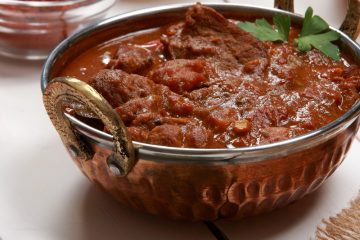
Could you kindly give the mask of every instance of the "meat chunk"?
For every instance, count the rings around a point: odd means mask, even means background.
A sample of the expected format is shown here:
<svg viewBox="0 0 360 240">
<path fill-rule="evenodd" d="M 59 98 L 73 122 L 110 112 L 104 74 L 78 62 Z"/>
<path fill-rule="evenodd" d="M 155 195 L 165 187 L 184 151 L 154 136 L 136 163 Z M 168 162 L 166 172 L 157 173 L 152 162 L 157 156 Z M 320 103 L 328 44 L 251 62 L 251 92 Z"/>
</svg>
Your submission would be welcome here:
<svg viewBox="0 0 360 240">
<path fill-rule="evenodd" d="M 214 128 L 218 130 L 223 131 L 237 118 L 236 114 L 236 110 L 233 108 L 218 108 L 211 112 L 205 121 L 213 126 L 214 126 Z"/>
<path fill-rule="evenodd" d="M 163 124 L 165 125 L 158 126 L 153 129 L 152 130 L 149 134 L 148 139 L 149 142 L 153 144 L 169 146 L 177 147 L 181 147 L 183 143 L 182 142 L 183 135 L 180 126 L 175 125 Z"/>
<path fill-rule="evenodd" d="M 89 83 L 93 87 L 109 102 L 111 106 L 115 108 L 128 101 L 134 98 L 141 98 L 150 95 L 155 84 L 150 80 L 148 78 L 133 74 L 129 74 L 121 70 L 114 70 L 104 69 L 94 76 Z"/>
<path fill-rule="evenodd" d="M 163 123 L 163 118 L 160 113 L 148 112 L 144 113 L 142 113 L 135 116 L 135 118 L 132 122 L 132 125 L 137 126 L 142 126 L 146 127 L 150 129 L 154 128 L 156 126 L 161 125 L 162 121 Z"/>
<path fill-rule="evenodd" d="M 185 137 L 186 145 L 187 147 L 204 148 L 211 140 L 212 135 L 212 131 L 209 130 L 202 126 L 201 126 L 190 124 L 188 125 L 187 125 Z"/>
<path fill-rule="evenodd" d="M 166 87 L 156 84 L 156 91 L 154 90 L 153 94 L 143 98 L 136 98 L 132 99 L 121 105 L 115 109 L 119 114 L 124 122 L 124 123 L 129 124 L 140 125 L 152 127 L 162 124 L 164 121 L 164 117 L 171 115 L 176 116 L 187 115 L 193 112 L 194 106 L 192 102 L 188 99 L 171 91 Z"/>
<path fill-rule="evenodd" d="M 137 73 L 141 71 L 146 69 L 152 65 L 153 61 L 152 53 L 148 49 L 133 45 L 128 44 L 126 45 L 124 44 L 119 46 L 117 53 L 114 59 L 112 59 L 108 65 L 109 68 L 114 69 L 120 69 L 128 73 Z"/>
<path fill-rule="evenodd" d="M 168 86 L 171 90 L 178 93 L 189 92 L 199 87 L 207 81 L 207 74 L 205 68 L 205 60 L 193 60 L 180 59 L 168 61 L 164 63 L 150 73 L 150 77 L 154 82 Z"/>
<path fill-rule="evenodd" d="M 237 83 L 235 82 L 228 83 L 223 81 L 216 84 L 211 85 L 208 87 L 204 87 L 193 91 L 189 94 L 188 95 L 191 100 L 200 103 L 205 107 L 210 107 L 214 106 L 215 107 L 225 103 L 225 102 L 229 100 L 229 99 L 232 94 L 236 94 L 239 91 L 237 87 Z"/>
<path fill-rule="evenodd" d="M 161 106 L 162 102 L 160 97 L 158 96 L 151 95 L 151 96 L 144 98 L 139 98 L 133 99 L 120 106 L 115 109 L 118 113 L 125 124 L 129 124 L 133 121 L 138 117 L 141 118 L 146 117 L 149 121 L 149 117 L 153 117 L 154 115 L 153 114 L 147 115 L 142 115 L 140 114 L 155 113 L 159 113 L 159 106 Z M 139 123 L 145 123 L 139 119 L 138 119 Z"/>
<path fill-rule="evenodd" d="M 221 14 L 210 8 L 204 6 L 199 3 L 190 8 L 186 14 L 186 19 L 184 25 L 176 30 L 170 29 L 169 34 L 163 41 L 173 59 L 184 58 L 189 58 L 206 57 L 204 58 L 212 57 L 226 63 L 230 62 L 243 64 L 247 62 L 258 58 L 262 58 L 266 56 L 266 51 L 263 43 L 255 38 L 226 19 Z"/>
<path fill-rule="evenodd" d="M 290 136 L 290 130 L 291 129 L 289 129 L 285 127 L 268 127 L 266 128 L 265 128 L 260 131 L 262 136 L 262 138 L 260 138 L 260 142 L 263 144 L 276 142 L 285 140 L 292 136 Z"/>
<path fill-rule="evenodd" d="M 142 142 L 146 142 L 148 138 L 149 132 L 148 130 L 143 128 L 137 127 L 128 127 L 127 129 L 129 134 L 130 134 L 131 139 L 137 141 Z"/>
<path fill-rule="evenodd" d="M 168 87 L 156 84 L 156 86 L 157 86 L 155 91 L 158 97 L 159 96 L 162 100 L 162 105 L 169 113 L 177 115 L 186 115 L 192 113 L 194 106 L 193 102 L 189 100 L 189 99 L 171 91 Z"/>
</svg>

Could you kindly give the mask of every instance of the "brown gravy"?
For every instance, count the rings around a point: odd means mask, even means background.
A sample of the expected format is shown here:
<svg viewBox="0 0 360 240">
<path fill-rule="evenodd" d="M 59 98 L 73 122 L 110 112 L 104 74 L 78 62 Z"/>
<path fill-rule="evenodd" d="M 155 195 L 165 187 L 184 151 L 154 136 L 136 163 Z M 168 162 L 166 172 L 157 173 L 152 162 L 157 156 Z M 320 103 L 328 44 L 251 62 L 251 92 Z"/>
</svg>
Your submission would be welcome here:
<svg viewBox="0 0 360 240">
<path fill-rule="evenodd" d="M 185 21 L 181 23 L 137 33 L 119 38 L 87 50 L 64 68 L 60 76 L 72 76 L 87 82 L 102 94 L 119 114 L 126 125 L 133 140 L 155 144 L 179 147 L 208 148 L 227 148 L 259 145 L 283 140 L 307 133 L 328 124 L 341 116 L 358 100 L 360 85 L 359 68 L 350 58 L 343 54 L 341 61 L 335 61 L 314 50 L 302 54 L 293 45 L 293 38 L 300 30 L 292 26 L 289 43 L 260 42 L 210 8 L 197 5 L 188 10 Z"/>
</svg>

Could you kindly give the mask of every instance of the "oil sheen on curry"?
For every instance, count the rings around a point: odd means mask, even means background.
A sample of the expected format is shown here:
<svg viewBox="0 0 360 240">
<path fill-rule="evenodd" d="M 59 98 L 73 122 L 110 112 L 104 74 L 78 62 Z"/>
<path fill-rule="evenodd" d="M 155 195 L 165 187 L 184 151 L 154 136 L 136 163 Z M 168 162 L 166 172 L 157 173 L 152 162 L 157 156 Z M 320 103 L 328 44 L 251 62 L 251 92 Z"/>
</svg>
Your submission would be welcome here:
<svg viewBox="0 0 360 240">
<path fill-rule="evenodd" d="M 72 76 L 86 81 L 105 97 L 119 115 L 127 127 L 132 140 L 141 142 L 174 147 L 205 148 L 230 148 L 259 145 L 280 141 L 304 134 L 330 123 L 345 113 L 359 99 L 360 79 L 358 66 L 342 53 L 341 61 L 334 61 L 315 49 L 305 53 L 300 52 L 294 47 L 293 38 L 300 31 L 295 27 L 291 27 L 290 38 L 287 43 L 269 42 L 262 42 L 239 28 L 232 20 L 228 20 L 213 9 L 198 4 L 188 10 L 182 22 L 121 37 L 116 35 L 113 40 L 90 49 L 72 61 L 60 75 L 65 76 Z"/>
</svg>

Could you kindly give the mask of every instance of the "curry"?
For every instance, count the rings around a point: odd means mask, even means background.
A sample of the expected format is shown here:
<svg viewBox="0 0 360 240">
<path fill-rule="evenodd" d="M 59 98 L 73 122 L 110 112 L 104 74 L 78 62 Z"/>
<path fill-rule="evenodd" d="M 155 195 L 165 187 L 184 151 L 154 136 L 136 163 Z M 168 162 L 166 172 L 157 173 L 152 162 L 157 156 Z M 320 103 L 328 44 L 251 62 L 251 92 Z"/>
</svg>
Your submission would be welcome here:
<svg viewBox="0 0 360 240">
<path fill-rule="evenodd" d="M 184 21 L 115 38 L 86 51 L 67 65 L 60 76 L 72 76 L 87 82 L 103 95 L 125 123 L 132 140 L 141 142 L 174 147 L 205 148 L 233 148 L 271 143 L 284 140 L 310 132 L 331 122 L 343 115 L 359 99 L 360 79 L 358 65 L 343 52 L 340 61 L 333 60 L 315 49 L 305 53 L 299 52 L 294 46 L 294 38 L 300 31 L 297 26 L 291 26 L 289 42 L 262 42 L 238 27 L 235 20 L 228 20 L 211 8 L 197 4 L 187 11 Z"/>
</svg>

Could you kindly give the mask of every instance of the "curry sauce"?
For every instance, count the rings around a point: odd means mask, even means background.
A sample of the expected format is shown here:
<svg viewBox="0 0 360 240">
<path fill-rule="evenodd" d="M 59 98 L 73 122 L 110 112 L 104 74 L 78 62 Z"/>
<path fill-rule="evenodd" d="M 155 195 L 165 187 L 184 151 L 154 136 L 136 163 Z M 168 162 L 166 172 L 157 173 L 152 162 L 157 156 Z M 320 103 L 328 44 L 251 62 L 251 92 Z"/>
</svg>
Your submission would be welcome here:
<svg viewBox="0 0 360 240">
<path fill-rule="evenodd" d="M 132 139 L 136 141 L 167 146 L 198 148 L 229 148 L 259 145 L 283 140 L 307 133 L 331 122 L 343 115 L 359 98 L 360 80 L 358 67 L 350 58 L 343 54 L 340 62 L 333 60 L 315 49 L 305 53 L 299 52 L 293 44 L 293 38 L 300 31 L 294 25 L 291 29 L 289 41 L 285 43 L 273 42 L 261 42 L 246 32 L 237 27 L 233 20 L 227 20 L 213 9 L 197 4 L 189 9 L 183 22 L 120 37 L 92 48 L 80 55 L 63 70 L 61 76 L 72 76 L 86 81 L 105 97 L 124 122 Z"/>
</svg>

